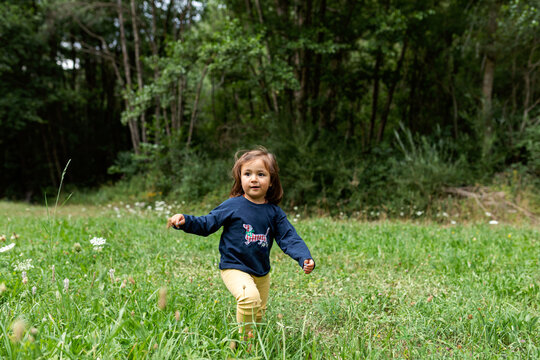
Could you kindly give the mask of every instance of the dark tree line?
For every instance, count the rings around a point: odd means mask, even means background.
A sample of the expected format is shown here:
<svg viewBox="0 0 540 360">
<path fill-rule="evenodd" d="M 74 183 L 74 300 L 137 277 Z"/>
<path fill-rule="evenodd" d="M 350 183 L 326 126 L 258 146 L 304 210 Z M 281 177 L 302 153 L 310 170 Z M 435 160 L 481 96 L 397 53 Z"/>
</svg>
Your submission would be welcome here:
<svg viewBox="0 0 540 360">
<path fill-rule="evenodd" d="M 297 201 L 332 190 L 336 199 L 350 197 L 352 189 L 336 188 L 330 166 L 350 168 L 345 175 L 353 186 L 363 186 L 358 176 L 377 178 L 361 166 L 377 159 L 399 158 L 399 148 L 406 157 L 426 140 L 453 165 L 461 155 L 476 173 L 490 174 L 519 163 L 533 176 L 539 176 L 540 120 L 540 88 L 537 81 L 540 64 L 540 12 L 536 2 L 528 0 L 439 1 L 263 0 L 184 1 L 134 0 L 79 1 L 58 0 L 45 3 L 33 1 L 7 1 L 0 4 L 0 148 L 2 159 L 0 196 L 17 197 L 28 196 L 58 185 L 64 164 L 71 158 L 70 182 L 89 186 L 108 180 L 107 170 L 117 158 L 115 170 L 126 173 L 126 166 L 151 162 L 164 177 L 186 178 L 186 170 L 167 170 L 180 153 L 185 164 L 196 159 L 225 159 L 238 149 L 262 142 L 288 159 L 282 163 L 289 171 L 304 160 L 310 174 L 299 182 Z M 410 133 L 410 145 L 395 139 Z M 128 161 L 118 153 L 129 150 L 133 154 Z M 444 139 L 445 149 L 435 146 Z M 175 186 L 174 179 L 165 190 Z"/>
</svg>

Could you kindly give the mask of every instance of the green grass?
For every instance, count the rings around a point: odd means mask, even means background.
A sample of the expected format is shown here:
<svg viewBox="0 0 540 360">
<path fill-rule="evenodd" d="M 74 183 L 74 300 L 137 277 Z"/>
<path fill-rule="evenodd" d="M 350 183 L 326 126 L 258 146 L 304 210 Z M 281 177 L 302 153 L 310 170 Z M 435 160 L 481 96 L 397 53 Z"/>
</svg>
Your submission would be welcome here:
<svg viewBox="0 0 540 360">
<path fill-rule="evenodd" d="M 165 229 L 166 214 L 182 210 L 175 206 L 158 213 L 145 207 L 67 206 L 59 209 L 54 222 L 44 208 L 0 201 L 0 233 L 7 236 L 6 246 L 13 231 L 19 235 L 14 248 L 0 254 L 0 282 L 7 288 L 0 296 L 0 358 L 13 359 L 41 358 L 106 359 L 217 359 L 240 358 L 265 359 L 415 359 L 460 358 L 494 359 L 501 358 L 534 359 L 540 357 L 540 237 L 537 228 L 479 224 L 445 226 L 427 223 L 397 222 L 364 223 L 326 218 L 301 220 L 294 224 L 308 244 L 317 262 L 317 269 L 308 276 L 275 245 L 272 254 L 272 284 L 268 311 L 248 354 L 248 343 L 241 341 L 236 351 L 229 350 L 229 341 L 237 337 L 237 326 L 234 322 L 235 302 L 222 283 L 217 266 L 219 234 L 204 238 Z M 26 331 L 21 341 L 11 339 L 13 323 L 19 319 L 26 321 Z M 21 271 L 14 270 L 14 264 L 30 258 L 33 268 L 27 270 L 28 283 L 23 284 Z M 108 241 L 101 252 L 94 251 L 89 241 L 92 237 L 104 237 Z M 163 311 L 158 306 L 158 294 L 161 287 L 167 287 L 167 305 Z M 109 276 L 109 269 L 115 269 L 115 283 Z M 69 290 L 64 292 L 64 279 L 69 279 Z M 52 264 L 56 267 L 54 282 L 52 278 Z M 80 253 L 75 248 L 74 243 L 81 243 Z"/>
</svg>

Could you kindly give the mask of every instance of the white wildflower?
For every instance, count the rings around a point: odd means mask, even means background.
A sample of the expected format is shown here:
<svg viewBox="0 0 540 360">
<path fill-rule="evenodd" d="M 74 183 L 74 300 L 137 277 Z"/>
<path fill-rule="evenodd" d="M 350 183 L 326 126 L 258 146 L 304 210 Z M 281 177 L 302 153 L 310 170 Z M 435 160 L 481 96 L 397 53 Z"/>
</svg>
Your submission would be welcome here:
<svg viewBox="0 0 540 360">
<path fill-rule="evenodd" d="M 114 273 L 115 275 L 115 270 L 111 268 L 109 271 L 110 278 L 112 283 L 116 282 L 115 281 L 115 278 Z"/>
<path fill-rule="evenodd" d="M 485 212 L 485 214 L 487 217 L 491 217 L 493 215 L 489 212 Z"/>
<path fill-rule="evenodd" d="M 492 220 L 488 223 L 492 225 L 497 225 L 498 223 L 498 221 L 494 220 Z"/>
<path fill-rule="evenodd" d="M 51 270 L 52 268 L 52 281 L 54 284 L 55 280 L 55 265 L 52 265 Z"/>
<path fill-rule="evenodd" d="M 421 216 L 423 213 L 423 211 L 417 211 L 416 214 L 417 216 Z"/>
<path fill-rule="evenodd" d="M 27 276 L 26 271 L 22 271 L 22 282 L 23 284 L 27 284 L 28 280 Z"/>
<path fill-rule="evenodd" d="M 14 247 L 15 245 L 15 243 L 12 243 L 8 245 L 0 248 L 0 253 L 8 251 Z"/>
<path fill-rule="evenodd" d="M 32 295 L 36 295 L 37 289 L 36 285 L 35 287 L 34 285 L 32 288 Z"/>
<path fill-rule="evenodd" d="M 93 249 L 96 251 L 100 251 L 103 249 L 103 245 L 106 243 L 106 239 L 104 238 L 99 237 L 95 237 L 91 239 L 90 242 L 94 247 Z"/>
<path fill-rule="evenodd" d="M 456 221 L 455 220 L 451 220 L 451 224 L 454 225 L 456 224 Z"/>
<path fill-rule="evenodd" d="M 442 216 L 447 217 L 449 216 L 449 214 L 445 212 L 444 213 L 443 211 Z"/>
<path fill-rule="evenodd" d="M 14 263 L 13 266 L 15 271 L 26 271 L 35 267 L 31 264 L 32 260 L 33 259 L 26 259 L 22 261 Z"/>
<path fill-rule="evenodd" d="M 7 287 L 6 287 L 5 283 L 0 283 L 0 294 L 1 294 L 6 291 L 7 291 Z"/>
<path fill-rule="evenodd" d="M 68 292 L 69 288 L 69 279 L 67 278 L 65 278 L 63 282 L 64 284 L 64 291 L 67 292 Z"/>
</svg>

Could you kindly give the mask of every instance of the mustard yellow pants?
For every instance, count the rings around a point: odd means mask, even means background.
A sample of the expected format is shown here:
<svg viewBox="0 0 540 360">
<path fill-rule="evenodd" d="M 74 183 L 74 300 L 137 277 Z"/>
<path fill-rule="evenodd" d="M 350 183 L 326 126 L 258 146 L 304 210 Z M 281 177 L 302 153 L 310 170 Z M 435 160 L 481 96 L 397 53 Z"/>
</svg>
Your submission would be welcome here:
<svg viewBox="0 0 540 360">
<path fill-rule="evenodd" d="M 236 269 L 221 270 L 221 276 L 227 288 L 235 298 L 237 302 L 237 308 L 236 319 L 239 324 L 245 324 L 244 332 L 250 331 L 251 327 L 250 323 L 257 322 L 261 322 L 263 316 L 265 312 L 268 299 L 270 283 L 270 273 L 262 277 L 258 277 Z"/>
</svg>

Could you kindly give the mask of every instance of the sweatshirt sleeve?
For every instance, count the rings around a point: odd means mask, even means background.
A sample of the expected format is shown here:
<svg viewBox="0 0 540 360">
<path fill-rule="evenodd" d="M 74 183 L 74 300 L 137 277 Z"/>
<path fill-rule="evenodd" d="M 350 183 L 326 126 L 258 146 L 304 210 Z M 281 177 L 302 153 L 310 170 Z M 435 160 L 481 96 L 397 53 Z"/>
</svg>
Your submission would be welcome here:
<svg viewBox="0 0 540 360">
<path fill-rule="evenodd" d="M 301 237 L 297 233 L 295 229 L 288 220 L 284 212 L 279 208 L 276 219 L 276 230 L 275 239 L 277 244 L 283 251 L 285 253 L 298 262 L 298 263 L 303 268 L 304 261 L 308 259 L 313 259 L 307 246 Z"/>
<path fill-rule="evenodd" d="M 224 202 L 213 210 L 207 215 L 202 216 L 184 215 L 185 219 L 185 224 L 174 228 L 190 233 L 202 236 L 207 236 L 217 231 L 231 216 L 234 211 L 226 202 Z"/>
</svg>

